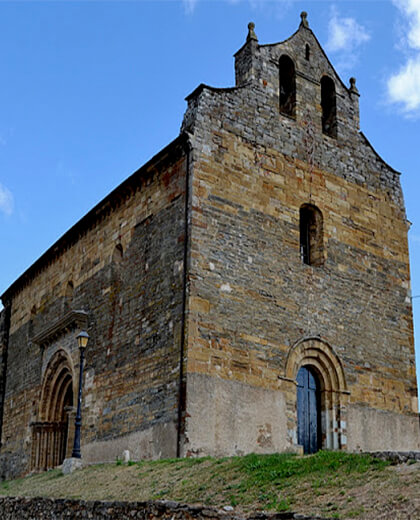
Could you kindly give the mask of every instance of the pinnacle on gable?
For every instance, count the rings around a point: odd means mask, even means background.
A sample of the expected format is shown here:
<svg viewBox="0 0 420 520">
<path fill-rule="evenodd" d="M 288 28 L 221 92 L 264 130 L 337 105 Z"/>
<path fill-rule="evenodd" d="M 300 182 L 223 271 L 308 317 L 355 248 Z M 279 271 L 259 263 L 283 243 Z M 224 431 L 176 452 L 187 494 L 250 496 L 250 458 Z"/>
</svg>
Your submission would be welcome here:
<svg viewBox="0 0 420 520">
<path fill-rule="evenodd" d="M 356 78 L 352 77 L 349 79 L 350 85 L 350 92 L 355 94 L 359 94 L 359 92 L 356 86 Z"/>
<path fill-rule="evenodd" d="M 309 28 L 309 24 L 307 20 L 307 17 L 308 15 L 306 11 L 302 11 L 300 15 L 301 18 L 300 27 Z"/>
<path fill-rule="evenodd" d="M 253 40 L 258 42 L 258 39 L 254 31 L 255 27 L 255 23 L 251 22 L 248 25 L 248 33 L 247 37 L 246 42 Z"/>
</svg>

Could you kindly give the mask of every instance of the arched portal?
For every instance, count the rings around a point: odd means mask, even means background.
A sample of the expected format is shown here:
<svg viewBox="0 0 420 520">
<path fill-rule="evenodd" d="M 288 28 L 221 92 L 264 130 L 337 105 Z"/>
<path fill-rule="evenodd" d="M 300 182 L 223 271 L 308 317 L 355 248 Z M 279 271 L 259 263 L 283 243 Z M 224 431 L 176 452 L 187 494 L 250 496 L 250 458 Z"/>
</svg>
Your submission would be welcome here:
<svg viewBox="0 0 420 520">
<path fill-rule="evenodd" d="M 317 396 L 316 404 L 317 438 L 317 448 L 336 449 L 345 448 L 347 443 L 346 432 L 346 406 L 348 399 L 348 393 L 344 373 L 340 360 L 331 347 L 325 342 L 318 338 L 306 338 L 296 343 L 291 349 L 287 357 L 285 374 L 287 381 L 295 381 L 297 387 L 294 419 L 290 416 L 290 423 L 295 425 L 295 443 L 302 445 L 299 441 L 299 405 L 298 400 L 301 378 L 307 377 L 307 387 L 312 386 Z M 310 374 L 314 379 L 310 382 Z M 307 388 L 308 393 L 312 388 Z M 303 367 L 305 371 L 300 372 Z"/>
<path fill-rule="evenodd" d="M 69 424 L 69 413 L 73 408 L 73 372 L 70 360 L 64 350 L 59 350 L 52 357 L 47 367 L 43 380 L 39 412 L 39 421 L 33 424 L 32 470 L 46 470 L 60 465 L 66 456 L 67 448 L 69 444 L 69 434 L 72 429 L 72 424 Z"/>
<path fill-rule="evenodd" d="M 297 428 L 298 444 L 303 446 L 304 453 L 316 453 L 321 447 L 321 394 L 320 396 L 321 389 L 317 374 L 309 367 L 304 366 L 299 369 L 297 376 Z"/>
</svg>

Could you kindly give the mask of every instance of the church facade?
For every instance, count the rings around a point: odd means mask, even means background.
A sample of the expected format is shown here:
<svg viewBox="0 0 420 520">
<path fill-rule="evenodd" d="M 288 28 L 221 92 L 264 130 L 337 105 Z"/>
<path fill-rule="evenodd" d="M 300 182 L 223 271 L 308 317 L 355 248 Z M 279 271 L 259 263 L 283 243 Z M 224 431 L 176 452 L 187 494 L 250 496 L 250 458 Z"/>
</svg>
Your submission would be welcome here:
<svg viewBox="0 0 420 520">
<path fill-rule="evenodd" d="M 359 95 L 353 77 L 347 87 L 337 75 L 302 13 L 300 27 L 290 38 L 278 44 L 260 45 L 251 23 L 245 45 L 235 54 L 236 87 L 222 89 L 201 85 L 187 97 L 188 105 L 179 136 L 93 208 L 4 292 L 0 326 L 1 368 L 1 477 L 6 478 L 57 466 L 72 452 L 80 357 L 75 337 L 83 329 L 90 335 L 83 378 L 82 457 L 89 462 L 113 460 L 129 449 L 132 459 L 293 451 L 311 453 L 321 448 L 355 451 L 420 449 L 406 217 L 399 173 L 381 159 L 359 128 Z"/>
</svg>

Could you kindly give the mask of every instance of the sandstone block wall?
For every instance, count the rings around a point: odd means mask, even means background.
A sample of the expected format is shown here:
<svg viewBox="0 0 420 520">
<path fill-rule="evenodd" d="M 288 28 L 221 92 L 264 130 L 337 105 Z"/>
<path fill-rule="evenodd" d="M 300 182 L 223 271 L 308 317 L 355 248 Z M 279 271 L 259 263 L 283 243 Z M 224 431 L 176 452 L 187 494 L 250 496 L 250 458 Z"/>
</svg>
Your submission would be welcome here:
<svg viewBox="0 0 420 520">
<path fill-rule="evenodd" d="M 298 31 L 282 44 L 260 45 L 253 34 L 235 56 L 236 86 L 222 90 L 201 85 L 189 96 L 180 136 L 77 223 L 2 296 L 5 309 L 0 316 L 0 404 L 3 419 L 0 476 L 9 478 L 53 463 L 71 450 L 73 418 L 80 359 L 74 336 L 84 327 L 90 334 L 83 385 L 83 457 L 88 461 L 113 460 L 127 448 L 135 459 L 209 454 L 224 455 L 291 450 L 300 452 L 297 435 L 297 373 L 301 366 L 311 366 L 320 381 L 322 448 L 357 450 L 403 450 L 420 449 L 406 218 L 399 174 L 381 159 L 359 129 L 359 96 L 353 80 L 347 88 L 334 70 L 311 30 L 303 22 Z M 316 266 L 304 262 L 301 245 L 301 206 L 315 205 L 320 226 Z M 280 60 L 286 54 L 295 66 L 296 104 L 291 114 L 280 113 Z M 322 81 L 326 76 L 335 87 L 336 137 L 323 132 Z M 50 442 L 60 445 L 52 462 L 38 457 Z M 44 437 L 34 439 L 35 423 Z M 34 458 L 34 444 L 40 448 Z"/>
<path fill-rule="evenodd" d="M 185 193 L 186 163 L 183 147 L 173 145 L 170 159 L 164 153 L 126 183 L 126 193 L 119 188 L 119 198 L 113 197 L 105 213 L 99 218 L 92 217 L 92 223 L 54 257 L 11 295 L 11 322 L 8 349 L 8 365 L 5 393 L 1 460 L 3 464 L 1 475 L 8 477 L 29 471 L 33 445 L 31 424 L 43 420 L 43 388 L 48 367 L 60 350 L 67 356 L 73 383 L 73 405 L 76 406 L 79 365 L 79 354 L 75 338 L 79 327 L 75 324 L 58 326 L 72 309 L 85 311 L 87 318 L 87 330 L 91 338 L 87 348 L 83 387 L 82 455 L 87 460 L 113 460 L 128 448 L 134 458 L 176 456 L 176 450 L 183 295 L 185 232 Z"/>
<path fill-rule="evenodd" d="M 193 166 L 191 277 L 188 333 L 186 453 L 219 453 L 225 430 L 225 410 L 231 410 L 236 430 L 244 432 L 229 444 L 228 454 L 250 451 L 271 451 L 296 448 L 296 372 L 306 361 L 322 373 L 321 359 L 328 359 L 337 383 L 323 388 L 323 447 L 355 449 L 413 449 L 419 447 L 419 437 L 406 219 L 399 175 L 379 157 L 358 128 L 358 95 L 341 82 L 310 30 L 303 27 L 282 44 L 262 46 L 251 40 L 236 55 L 237 88 L 215 89 L 201 85 L 189 98 L 183 128 L 191 133 L 195 151 Z M 307 202 L 318 207 L 323 216 L 324 262 L 319 266 L 305 265 L 300 257 L 299 208 Z M 292 57 L 296 67 L 296 119 L 279 114 L 279 59 L 284 53 Z M 337 139 L 321 133 L 320 79 L 324 74 L 335 80 L 337 109 Z M 213 399 L 223 385 L 238 389 L 224 394 L 223 400 Z M 238 415 L 238 394 L 250 398 Z M 262 406 L 258 397 L 262 390 L 271 393 Z M 310 45 L 310 60 L 305 59 L 305 44 Z M 216 410 L 205 419 L 206 409 Z M 290 358 L 298 359 L 291 369 Z"/>
<path fill-rule="evenodd" d="M 11 309 L 7 308 L 0 311 L 0 450 L 1 448 L 1 434 L 3 422 L 3 417 L 4 395 L 6 380 L 7 358 L 7 347 L 9 334 L 10 314 L 9 310 Z"/>
</svg>

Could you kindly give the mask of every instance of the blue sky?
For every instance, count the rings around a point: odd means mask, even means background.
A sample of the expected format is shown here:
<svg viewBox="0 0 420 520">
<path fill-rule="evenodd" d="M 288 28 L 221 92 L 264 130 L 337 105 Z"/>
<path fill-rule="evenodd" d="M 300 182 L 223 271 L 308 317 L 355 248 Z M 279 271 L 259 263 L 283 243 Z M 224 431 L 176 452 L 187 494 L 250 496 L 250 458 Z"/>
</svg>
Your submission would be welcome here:
<svg viewBox="0 0 420 520">
<path fill-rule="evenodd" d="M 401 172 L 408 218 L 413 224 L 409 234 L 410 243 L 413 297 L 420 296 L 420 205 L 418 201 L 419 186 L 420 110 L 420 0 L 306 1 L 243 0 L 125 1 L 10 1 L 0 0 L 0 292 L 2 292 L 56 240 L 95 204 L 178 134 L 186 104 L 184 99 L 200 82 L 222 87 L 234 85 L 233 55 L 245 41 L 248 21 L 254 21 L 260 43 L 274 43 L 289 37 L 298 28 L 300 11 L 307 10 L 310 25 L 346 84 L 350 76 L 355 76 L 360 94 L 361 129 L 384 160 Z M 420 357 L 420 297 L 413 299 L 418 350 Z"/>
</svg>

